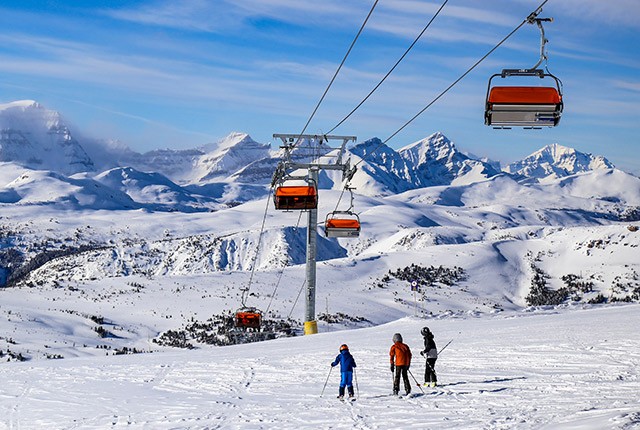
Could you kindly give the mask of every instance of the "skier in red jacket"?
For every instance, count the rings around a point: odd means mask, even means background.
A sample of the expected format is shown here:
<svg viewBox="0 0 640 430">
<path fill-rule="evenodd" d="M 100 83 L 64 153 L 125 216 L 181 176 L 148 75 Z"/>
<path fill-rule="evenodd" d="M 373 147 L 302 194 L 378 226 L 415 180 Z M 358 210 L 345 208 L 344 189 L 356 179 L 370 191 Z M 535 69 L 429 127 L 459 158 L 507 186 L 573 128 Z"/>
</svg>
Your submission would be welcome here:
<svg viewBox="0 0 640 430">
<path fill-rule="evenodd" d="M 400 333 L 396 333 L 393 337 L 394 344 L 391 346 L 390 353 L 390 364 L 391 372 L 395 371 L 393 383 L 393 394 L 395 395 L 399 394 L 400 381 L 401 375 L 403 380 L 405 389 L 407 396 L 411 391 L 411 387 L 408 375 L 412 355 L 409 346 L 403 343 L 402 337 Z"/>
</svg>

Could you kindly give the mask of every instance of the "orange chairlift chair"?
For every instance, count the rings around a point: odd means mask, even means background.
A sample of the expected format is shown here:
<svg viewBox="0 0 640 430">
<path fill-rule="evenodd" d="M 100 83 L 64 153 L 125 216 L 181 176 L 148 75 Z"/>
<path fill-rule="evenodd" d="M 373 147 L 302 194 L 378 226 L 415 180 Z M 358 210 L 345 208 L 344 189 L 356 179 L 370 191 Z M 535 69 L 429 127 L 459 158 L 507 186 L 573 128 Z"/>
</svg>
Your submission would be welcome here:
<svg viewBox="0 0 640 430">
<path fill-rule="evenodd" d="M 262 322 L 262 313 L 255 308 L 251 307 L 244 307 L 235 312 L 235 325 L 236 327 L 245 329 L 249 328 L 256 329 L 260 329 Z"/>
<path fill-rule="evenodd" d="M 498 128 L 522 127 L 529 128 L 554 127 L 559 123 L 563 108 L 561 82 L 556 76 L 539 69 L 522 70 L 506 69 L 499 74 L 495 74 L 490 78 L 487 91 L 485 110 L 485 124 Z M 541 87 L 535 86 L 491 86 L 493 78 L 498 76 L 504 78 L 509 77 L 534 76 L 553 79 L 555 83 L 554 87 L 546 86 Z"/>
<path fill-rule="evenodd" d="M 359 237 L 361 227 L 358 215 L 350 211 L 335 211 L 327 214 L 325 221 L 325 233 L 326 237 L 349 237 L 347 238 Z"/>
<path fill-rule="evenodd" d="M 274 202 L 276 210 L 307 210 L 317 208 L 317 187 L 314 180 L 308 178 L 284 178 L 276 188 L 274 196 Z M 305 184 L 300 184 L 301 180 Z M 294 182 L 296 184 L 287 184 Z"/>
<path fill-rule="evenodd" d="M 347 186 L 344 188 L 350 192 L 350 206 L 348 210 L 344 211 L 338 211 L 337 208 L 326 216 L 324 225 L 326 237 L 337 237 L 350 238 L 359 237 L 361 228 L 359 216 L 352 211 L 353 207 L 353 188 Z"/>
<path fill-rule="evenodd" d="M 536 18 L 543 9 L 539 8 L 527 17 L 528 24 L 537 24 L 541 35 L 540 57 L 537 63 L 530 69 L 503 69 L 501 73 L 495 74 L 490 77 L 487 90 L 484 116 L 485 124 L 497 128 L 523 127 L 528 128 L 555 127 L 559 124 L 563 109 L 562 83 L 558 78 L 550 73 L 538 68 L 542 62 L 547 60 L 545 49 L 547 41 L 542 22 L 552 22 L 553 18 Z M 543 79 L 552 80 L 553 86 L 492 86 L 492 80 L 499 76 L 503 78 L 537 77 Z"/>
</svg>

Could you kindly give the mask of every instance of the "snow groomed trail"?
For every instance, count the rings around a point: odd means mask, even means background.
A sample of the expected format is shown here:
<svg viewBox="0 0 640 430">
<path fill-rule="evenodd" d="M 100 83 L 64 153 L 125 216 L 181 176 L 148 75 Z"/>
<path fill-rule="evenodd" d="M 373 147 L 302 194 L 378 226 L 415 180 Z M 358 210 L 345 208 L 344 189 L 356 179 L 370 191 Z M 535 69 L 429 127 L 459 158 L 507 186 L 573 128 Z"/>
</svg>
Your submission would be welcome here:
<svg viewBox="0 0 640 430">
<path fill-rule="evenodd" d="M 191 351 L 9 363 L 0 365 L 0 429 L 94 429 L 117 428 L 146 429 L 496 429 L 640 429 L 640 333 L 640 305 L 623 305 L 582 309 L 542 310 L 455 319 L 429 319 L 408 318 L 377 327 L 228 347 L 209 347 Z M 421 390 L 415 385 L 411 396 L 392 397 L 388 353 L 393 333 L 401 332 L 414 353 L 411 372 L 420 382 L 424 372 L 420 327 L 429 325 L 441 346 L 454 339 L 436 364 L 440 387 Z M 342 402 L 336 399 L 340 371 L 333 369 L 323 397 L 319 394 L 341 343 L 347 343 L 358 364 L 356 375 L 359 396 L 356 402 Z"/>
</svg>

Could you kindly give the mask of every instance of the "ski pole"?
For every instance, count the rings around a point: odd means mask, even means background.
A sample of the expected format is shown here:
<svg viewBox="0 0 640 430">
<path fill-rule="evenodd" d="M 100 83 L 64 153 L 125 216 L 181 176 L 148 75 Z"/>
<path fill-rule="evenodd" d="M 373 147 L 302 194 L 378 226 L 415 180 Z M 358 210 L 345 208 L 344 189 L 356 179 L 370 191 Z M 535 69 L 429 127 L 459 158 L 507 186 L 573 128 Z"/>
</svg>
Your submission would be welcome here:
<svg viewBox="0 0 640 430">
<path fill-rule="evenodd" d="M 429 368 L 431 372 L 435 377 L 437 380 L 437 375 L 434 368 L 429 364 L 428 360 L 427 356 L 425 362 L 427 367 Z M 426 384 L 426 381 L 425 382 Z"/>
<path fill-rule="evenodd" d="M 431 372 L 435 374 L 436 373 L 433 367 L 429 364 L 428 359 L 429 358 L 425 356 L 425 363 L 427 367 L 431 370 Z"/>
<path fill-rule="evenodd" d="M 418 387 L 419 387 L 423 394 L 425 393 L 424 391 L 410 370 L 411 369 L 407 369 L 408 372 L 414 380 Z"/>
<path fill-rule="evenodd" d="M 354 374 L 356 389 L 357 396 L 359 399 L 359 389 L 358 385 L 356 369 L 354 368 L 353 370 Z"/>
<path fill-rule="evenodd" d="M 394 367 L 391 371 L 392 379 L 392 386 L 395 390 L 395 372 L 398 370 L 394 368 L 396 367 Z"/>
<path fill-rule="evenodd" d="M 327 377 L 322 390 L 320 397 L 322 397 L 324 392 L 330 376 L 331 372 L 333 368 L 333 366 L 331 366 Z"/>
<path fill-rule="evenodd" d="M 442 353 L 442 351 L 445 351 L 443 350 L 447 348 L 445 347 L 447 347 L 452 343 L 453 339 L 449 341 L 443 348 L 438 351 L 438 355 Z"/>
</svg>

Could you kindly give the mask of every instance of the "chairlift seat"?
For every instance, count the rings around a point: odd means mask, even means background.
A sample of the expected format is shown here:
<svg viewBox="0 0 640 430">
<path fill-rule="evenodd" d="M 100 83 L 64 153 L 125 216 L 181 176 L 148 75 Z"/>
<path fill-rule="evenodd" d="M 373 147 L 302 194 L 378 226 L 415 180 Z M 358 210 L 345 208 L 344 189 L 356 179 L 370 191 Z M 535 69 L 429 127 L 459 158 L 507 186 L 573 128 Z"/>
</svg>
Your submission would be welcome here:
<svg viewBox="0 0 640 430">
<path fill-rule="evenodd" d="M 236 312 L 235 317 L 235 326 L 242 328 L 251 328 L 258 329 L 261 327 L 262 319 L 262 315 L 258 310 L 251 308 L 246 309 L 242 309 Z"/>
<path fill-rule="evenodd" d="M 508 86 L 498 86 L 491 88 L 488 102 L 494 104 L 507 104 L 524 105 L 528 104 L 539 105 L 555 105 L 561 103 L 561 97 L 557 89 L 552 87 Z"/>
<path fill-rule="evenodd" d="M 315 186 L 279 186 L 276 190 L 274 197 L 275 208 L 279 210 L 305 210 L 317 208 L 317 191 Z"/>
<path fill-rule="evenodd" d="M 553 87 L 502 86 L 497 86 L 490 89 L 486 104 L 485 123 L 496 127 L 540 127 L 545 126 L 552 127 L 558 124 L 563 109 L 562 97 L 558 90 Z"/>
<path fill-rule="evenodd" d="M 328 216 L 325 222 L 325 235 L 328 237 L 358 237 L 361 229 L 360 222 L 357 216 L 347 218 L 339 216 L 331 217 Z"/>
</svg>

